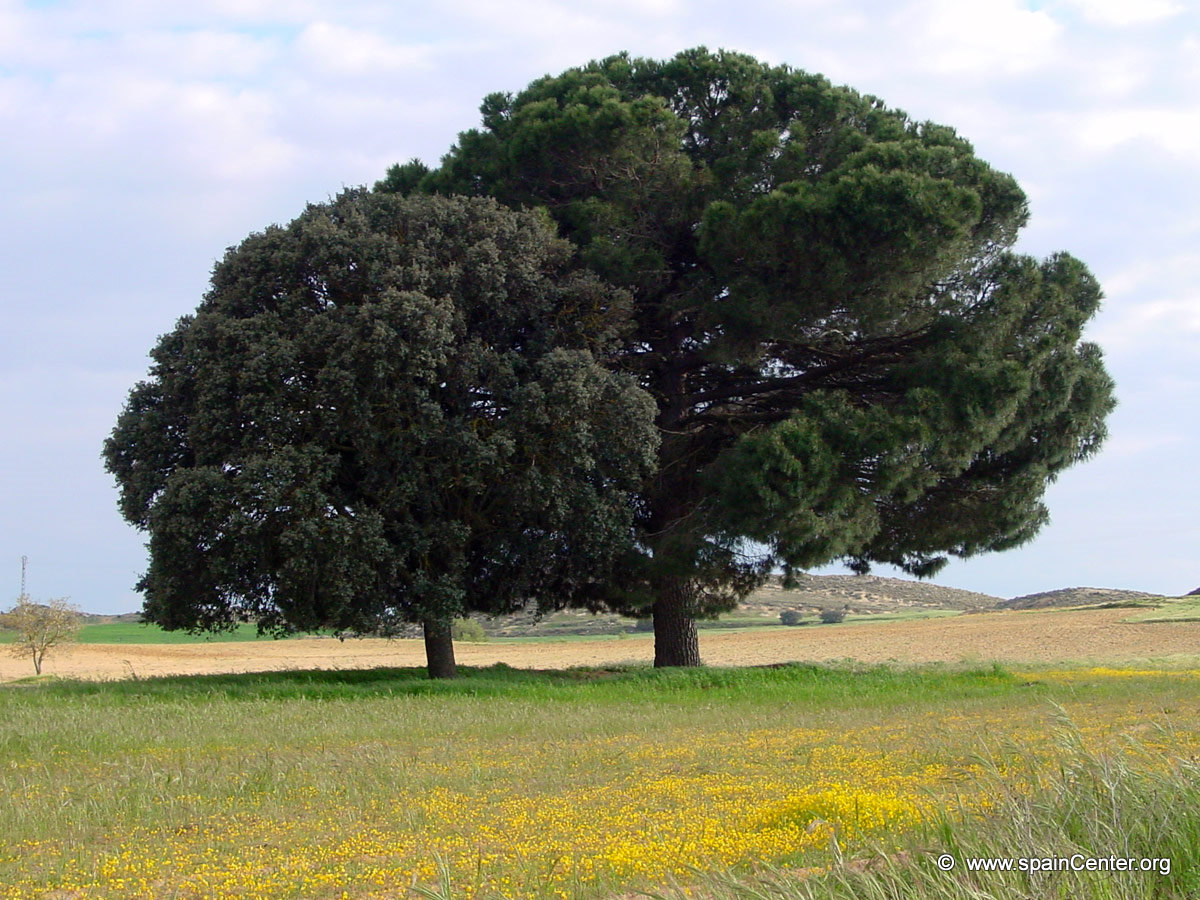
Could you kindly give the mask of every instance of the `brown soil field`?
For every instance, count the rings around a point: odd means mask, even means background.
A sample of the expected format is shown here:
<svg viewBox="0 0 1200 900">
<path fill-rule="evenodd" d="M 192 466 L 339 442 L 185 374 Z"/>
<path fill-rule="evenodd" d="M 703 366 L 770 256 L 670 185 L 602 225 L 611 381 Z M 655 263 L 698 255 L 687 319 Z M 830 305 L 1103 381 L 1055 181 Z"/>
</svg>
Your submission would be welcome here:
<svg viewBox="0 0 1200 900">
<path fill-rule="evenodd" d="M 1109 664 L 1138 661 L 1193 662 L 1200 657 L 1200 622 L 1126 624 L 1129 609 L 1063 609 L 1030 611 L 996 611 L 949 618 L 701 633 L 701 651 L 706 664 L 724 666 L 758 665 L 796 661 L 821 662 L 851 659 L 867 662 L 935 662 L 1076 663 Z M 95 679 L 319 668 L 330 669 L 418 666 L 424 664 L 423 642 L 412 640 L 301 638 L 284 641 L 169 645 L 133 644 L 82 644 L 54 650 L 44 663 L 45 674 Z M 649 634 L 620 639 L 456 644 L 458 663 L 480 667 L 502 662 L 515 667 L 541 669 L 651 662 L 654 650 Z M 30 676 L 31 662 L 0 655 L 0 682 Z"/>
</svg>

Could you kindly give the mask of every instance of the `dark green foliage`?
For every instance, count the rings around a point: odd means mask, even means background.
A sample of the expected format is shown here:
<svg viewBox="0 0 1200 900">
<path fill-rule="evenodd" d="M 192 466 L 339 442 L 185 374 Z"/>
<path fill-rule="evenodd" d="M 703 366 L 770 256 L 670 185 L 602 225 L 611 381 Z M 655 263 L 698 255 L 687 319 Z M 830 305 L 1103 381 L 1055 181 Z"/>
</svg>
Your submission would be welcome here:
<svg viewBox="0 0 1200 900">
<path fill-rule="evenodd" d="M 407 195 L 414 191 L 430 170 L 422 161 L 414 158 L 407 163 L 393 165 L 388 171 L 386 178 L 377 184 L 377 188 L 383 192 Z"/>
<path fill-rule="evenodd" d="M 837 624 L 843 622 L 846 616 L 846 610 L 839 608 L 828 608 L 821 610 L 819 615 L 820 621 L 824 624 Z"/>
<path fill-rule="evenodd" d="M 785 610 L 780 613 L 780 623 L 786 626 L 796 626 L 804 624 L 805 614 L 798 610 Z"/>
<path fill-rule="evenodd" d="M 153 351 L 150 378 L 135 387 L 104 450 L 108 468 L 118 479 L 122 514 L 149 535 L 150 568 L 141 581 L 146 619 L 169 629 L 222 629 L 247 620 L 275 633 L 333 628 L 352 633 L 392 633 L 410 622 L 445 622 L 470 610 L 502 613 L 532 600 L 549 606 L 586 598 L 630 542 L 631 496 L 654 458 L 653 404 L 628 377 L 604 370 L 592 355 L 608 351 L 622 329 L 629 298 L 571 266 L 571 249 L 536 215 L 511 213 L 490 200 L 399 196 L 358 190 L 309 208 L 291 224 L 251 236 L 215 267 L 211 288 L 195 315 L 184 317 Z"/>
<path fill-rule="evenodd" d="M 815 75 L 701 47 L 662 62 L 620 55 L 538 80 L 516 96 L 494 94 L 483 102 L 483 128 L 464 133 L 435 172 L 400 166 L 377 189 L 492 195 L 508 205 L 546 209 L 596 273 L 633 293 L 635 326 L 612 361 L 655 396 L 662 439 L 656 476 L 646 484 L 639 512 L 641 562 L 610 592 L 609 603 L 632 612 L 682 603 L 692 617 L 727 610 L 774 566 L 805 568 L 842 558 L 861 570 L 878 560 L 928 576 L 948 558 L 1008 548 L 1029 540 L 1048 519 L 1040 497 L 1059 470 L 1092 454 L 1102 441 L 1113 388 L 1096 347 L 1080 341 L 1081 328 L 1098 308 L 1100 288 L 1082 263 L 1062 253 L 1042 262 L 1008 251 L 1027 218 L 1026 199 L 1012 177 L 991 169 L 954 130 L 910 117 Z"/>
</svg>

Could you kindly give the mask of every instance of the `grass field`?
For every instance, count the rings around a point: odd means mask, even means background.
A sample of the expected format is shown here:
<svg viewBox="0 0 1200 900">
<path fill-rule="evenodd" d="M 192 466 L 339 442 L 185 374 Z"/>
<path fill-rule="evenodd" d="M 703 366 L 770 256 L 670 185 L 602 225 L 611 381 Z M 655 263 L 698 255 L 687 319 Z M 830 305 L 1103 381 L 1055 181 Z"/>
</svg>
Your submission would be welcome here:
<svg viewBox="0 0 1200 900">
<path fill-rule="evenodd" d="M 1200 793 L 1191 761 L 1200 753 L 1200 675 L 1193 669 L 795 666 L 658 672 L 643 668 L 536 672 L 497 667 L 469 670 L 458 683 L 429 683 L 419 670 L 310 671 L 95 682 L 47 681 L 0 687 L 0 770 L 6 802 L 0 806 L 0 898 L 191 898 L 372 898 L 425 897 L 599 898 L 650 892 L 738 897 L 1192 897 L 1200 893 Z M 1026 875 L 937 871 L 934 852 L 969 853 L 971 847 L 1000 848 L 1013 857 L 1079 851 L 1170 856 L 1171 875 L 1134 873 Z M 1169 823 L 1150 817 L 1156 807 L 1173 811 Z"/>
<path fill-rule="evenodd" d="M 1186 596 L 1178 598 L 1168 598 L 1153 604 L 1148 604 L 1150 608 L 1132 614 L 1128 617 L 1128 621 L 1149 623 L 1164 622 L 1191 622 L 1200 621 L 1200 596 Z"/>
<path fill-rule="evenodd" d="M 82 626 L 76 638 L 79 643 L 100 644 L 160 644 L 222 642 L 239 642 L 272 639 L 260 637 L 255 626 L 247 624 L 241 624 L 231 631 L 212 634 L 194 635 L 187 632 L 165 631 L 155 625 L 132 623 L 107 623 Z"/>
<path fill-rule="evenodd" d="M 254 625 L 243 624 L 229 632 L 196 635 L 185 632 L 168 632 L 155 625 L 119 622 L 82 625 L 75 638 L 78 643 L 91 644 L 186 644 L 216 642 L 241 642 L 259 640 L 273 640 L 269 637 L 260 638 Z M 15 632 L 0 629 L 0 644 L 12 643 L 16 636 Z"/>
</svg>

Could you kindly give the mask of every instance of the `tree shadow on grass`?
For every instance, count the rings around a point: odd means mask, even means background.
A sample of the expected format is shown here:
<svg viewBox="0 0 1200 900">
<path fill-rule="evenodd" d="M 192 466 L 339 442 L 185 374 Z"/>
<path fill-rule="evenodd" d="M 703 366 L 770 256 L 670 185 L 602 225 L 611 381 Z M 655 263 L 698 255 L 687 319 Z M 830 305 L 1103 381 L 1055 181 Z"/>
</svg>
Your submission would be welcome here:
<svg viewBox="0 0 1200 900">
<path fill-rule="evenodd" d="M 639 667 L 580 668 L 563 670 L 518 669 L 502 664 L 486 667 L 460 667 L 457 680 L 430 680 L 424 667 L 397 667 L 358 669 L 296 669 L 280 671 L 161 676 L 110 681 L 97 681 L 57 678 L 32 685 L 52 694 L 122 698 L 198 699 L 343 699 L 429 695 L 465 696 L 522 695 L 552 691 L 557 687 L 634 678 Z"/>
<path fill-rule="evenodd" d="M 264 672 L 165 676 L 101 682 L 57 678 L 31 686 L 32 692 L 51 697 L 87 697 L 116 704 L 149 700 L 209 702 L 215 700 L 345 700 L 419 696 L 470 697 L 503 697 L 518 700 L 577 700 L 631 702 L 659 699 L 674 702 L 707 702 L 718 699 L 775 703 L 892 703 L 908 699 L 986 696 L 1018 690 L 1023 683 L 1001 667 L 903 667 L 845 662 L 830 664 L 798 663 L 766 667 L 654 669 L 643 664 L 544 670 L 515 668 L 501 663 L 486 667 L 460 666 L 457 680 L 429 680 L 425 667 L 352 669 L 302 669 Z"/>
</svg>

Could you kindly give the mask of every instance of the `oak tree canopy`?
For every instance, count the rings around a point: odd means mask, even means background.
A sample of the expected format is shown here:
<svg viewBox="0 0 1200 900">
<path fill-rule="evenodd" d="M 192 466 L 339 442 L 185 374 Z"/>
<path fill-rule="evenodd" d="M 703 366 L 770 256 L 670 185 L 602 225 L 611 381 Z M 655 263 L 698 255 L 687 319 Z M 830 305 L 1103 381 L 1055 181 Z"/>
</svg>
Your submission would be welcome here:
<svg viewBox="0 0 1200 900">
<path fill-rule="evenodd" d="M 213 630 L 252 620 L 269 633 L 332 629 L 353 634 L 392 634 L 410 622 L 424 624 L 431 675 L 454 674 L 450 621 L 469 612 L 506 612 L 526 604 L 587 603 L 631 544 L 635 491 L 652 468 L 657 441 L 652 402 L 630 376 L 605 369 L 596 360 L 623 339 L 630 297 L 574 264 L 572 249 L 542 216 L 506 210 L 488 198 L 401 197 L 359 189 L 310 207 L 291 224 L 252 234 L 216 266 L 204 301 L 153 348 L 150 377 L 134 388 L 103 453 L 117 480 L 123 516 L 149 536 L 150 567 L 140 581 L 145 618 L 168 629 Z"/>
</svg>

